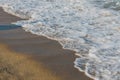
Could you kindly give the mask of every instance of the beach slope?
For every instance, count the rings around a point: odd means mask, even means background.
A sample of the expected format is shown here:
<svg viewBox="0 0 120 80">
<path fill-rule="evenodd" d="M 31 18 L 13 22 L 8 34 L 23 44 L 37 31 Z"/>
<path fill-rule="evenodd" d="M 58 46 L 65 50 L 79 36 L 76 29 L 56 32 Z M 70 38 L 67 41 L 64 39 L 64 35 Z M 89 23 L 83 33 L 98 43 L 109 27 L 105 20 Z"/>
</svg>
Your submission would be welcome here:
<svg viewBox="0 0 120 80">
<path fill-rule="evenodd" d="M 19 68 L 23 66 L 24 68 L 24 69 L 28 70 L 30 69 L 29 73 L 30 72 L 34 72 L 34 70 L 35 69 L 31 69 L 37 66 L 36 70 L 35 71 L 37 70 L 37 71 L 41 70 L 41 72 L 39 73 L 31 73 L 33 74 L 41 75 L 42 72 L 43 73 L 45 74 L 42 74 L 42 77 L 45 77 L 45 79 L 41 79 L 39 75 L 39 77 L 35 77 L 38 79 L 28 79 L 30 80 L 93 80 L 89 78 L 84 74 L 85 73 L 80 72 L 75 68 L 74 67 L 74 61 L 77 56 L 74 55 L 75 52 L 73 51 L 63 49 L 62 47 L 57 41 L 51 40 L 41 36 L 34 35 L 28 32 L 25 32 L 22 28 L 18 28 L 16 29 L 0 30 L 0 43 L 2 43 L 2 46 L 1 44 L 0 49 L 3 51 L 0 51 L 3 56 L 2 58 L 6 58 L 6 56 L 9 60 L 7 63 L 8 65 L 10 60 L 10 63 L 14 63 L 15 60 L 15 64 L 18 61 L 18 62 L 22 60 L 22 64 L 18 63 L 16 66 L 18 70 L 20 69 Z M 21 20 L 21 19 L 12 15 L 5 13 L 0 7 L 0 24 L 9 24 L 16 21 Z M 14 80 L 28 80 L 23 78 L 25 77 L 23 76 L 21 76 L 22 79 L 11 79 Z M 20 60 L 17 60 L 16 60 L 18 56 L 22 56 L 25 58 L 20 58 Z M 6 62 L 2 62 L 0 66 L 5 64 L 6 66 Z M 14 56 L 9 59 L 10 54 L 12 56 Z M 7 46 L 7 48 L 5 47 L 3 47 L 3 45 Z M 14 70 L 14 65 L 12 69 Z M 50 79 L 47 79 L 46 76 L 49 78 Z M 0 78 L 2 79 L 0 80 L 6 80 L 4 79 Z M 23 73 L 20 74 L 24 75 Z M 4 53 L 5 55 L 2 54 Z M 1 70 L 1 66 L 0 68 Z M 17 72 L 19 73 L 19 71 Z M 1 73 L 0 75 L 1 77 Z M 32 74 L 31 76 L 33 76 Z M 31 62 L 33 63 L 30 63 Z M 20 64 L 20 67 L 19 65 Z M 33 67 L 30 67 L 31 66 Z"/>
</svg>

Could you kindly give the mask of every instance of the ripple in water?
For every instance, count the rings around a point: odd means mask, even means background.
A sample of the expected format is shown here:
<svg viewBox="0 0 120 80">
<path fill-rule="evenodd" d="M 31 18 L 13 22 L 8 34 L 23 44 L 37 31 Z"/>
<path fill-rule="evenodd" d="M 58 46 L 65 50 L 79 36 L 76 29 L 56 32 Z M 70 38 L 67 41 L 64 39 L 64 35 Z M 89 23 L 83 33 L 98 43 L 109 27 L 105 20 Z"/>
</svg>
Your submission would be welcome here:
<svg viewBox="0 0 120 80">
<path fill-rule="evenodd" d="M 0 6 L 4 7 L 4 10 L 12 14 L 19 16 L 23 18 L 29 18 L 29 20 L 20 21 L 15 24 L 17 24 L 22 25 L 25 30 L 37 35 L 42 35 L 55 40 L 59 41 L 60 43 L 63 47 L 64 48 L 76 51 L 76 55 L 81 56 L 75 60 L 75 67 L 81 71 L 85 71 L 86 75 L 96 80 L 120 80 L 120 28 L 120 0 L 27 0 L 29 1 L 23 0 L 10 0 L 12 1 L 6 0 L 0 0 Z"/>
</svg>

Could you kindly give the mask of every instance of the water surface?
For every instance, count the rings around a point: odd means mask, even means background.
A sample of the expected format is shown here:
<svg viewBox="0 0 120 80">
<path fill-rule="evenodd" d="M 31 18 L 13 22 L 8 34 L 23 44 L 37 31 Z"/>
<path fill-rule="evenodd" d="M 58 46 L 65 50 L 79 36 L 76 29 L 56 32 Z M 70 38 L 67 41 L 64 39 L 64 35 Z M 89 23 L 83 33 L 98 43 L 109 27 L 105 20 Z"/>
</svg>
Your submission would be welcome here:
<svg viewBox="0 0 120 80">
<path fill-rule="evenodd" d="M 0 25 L 0 30 L 9 30 L 18 28 L 22 27 L 17 25 L 11 24 L 7 24 L 9 25 Z"/>
<path fill-rule="evenodd" d="M 0 0 L 0 6 L 2 6 L 6 12 L 10 13 L 23 18 L 29 18 L 29 20 L 25 20 L 15 23 L 21 25 L 24 29 L 25 30 L 37 35 L 40 35 L 48 37 L 48 38 L 56 40 L 60 42 L 60 43 L 63 47 L 64 48 L 76 51 L 76 54 L 80 57 L 75 60 L 75 67 L 81 71 L 85 72 L 86 75 L 96 80 L 120 80 L 120 0 Z"/>
</svg>

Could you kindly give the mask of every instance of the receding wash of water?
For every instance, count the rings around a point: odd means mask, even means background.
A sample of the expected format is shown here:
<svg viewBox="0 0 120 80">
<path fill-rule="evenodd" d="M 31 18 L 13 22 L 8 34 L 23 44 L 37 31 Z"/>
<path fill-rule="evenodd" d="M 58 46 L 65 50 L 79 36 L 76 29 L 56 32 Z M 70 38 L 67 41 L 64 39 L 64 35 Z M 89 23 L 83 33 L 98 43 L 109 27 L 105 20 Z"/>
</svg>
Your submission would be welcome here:
<svg viewBox="0 0 120 80">
<path fill-rule="evenodd" d="M 120 80 L 120 0 L 0 0 L 0 6 L 4 8 L 5 11 L 14 15 L 24 18 L 29 18 L 29 20 L 24 20 L 16 22 L 15 24 L 20 25 L 24 28 L 23 29 L 37 35 L 40 35 L 45 36 L 51 39 L 57 40 L 63 47 L 63 48 L 72 50 L 76 51 L 76 55 L 80 56 L 75 61 L 75 68 L 79 69 L 81 71 L 85 72 L 86 75 L 94 79 L 95 80 Z"/>
<path fill-rule="evenodd" d="M 0 30 L 7 30 L 19 28 L 22 26 L 12 24 L 10 25 L 0 25 Z"/>
</svg>

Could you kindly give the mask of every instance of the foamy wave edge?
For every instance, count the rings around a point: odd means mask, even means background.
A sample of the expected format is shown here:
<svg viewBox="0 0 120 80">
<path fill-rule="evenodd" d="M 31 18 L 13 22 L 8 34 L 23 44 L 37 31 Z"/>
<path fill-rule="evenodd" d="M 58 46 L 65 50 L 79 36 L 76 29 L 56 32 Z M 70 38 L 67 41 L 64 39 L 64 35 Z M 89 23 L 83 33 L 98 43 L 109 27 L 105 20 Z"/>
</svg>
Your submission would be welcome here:
<svg viewBox="0 0 120 80">
<path fill-rule="evenodd" d="M 15 16 L 20 17 L 20 18 L 29 20 L 31 17 L 32 16 L 28 15 L 19 14 L 19 12 L 17 13 L 12 9 L 13 8 L 7 5 L 0 5 L 0 7 L 2 7 L 4 11 L 8 13 L 9 14 L 11 14 Z M 75 51 L 76 53 L 73 53 L 77 56 L 79 56 L 81 55 L 77 53 L 78 52 L 74 49 L 70 50 L 72 49 L 66 48 L 65 48 L 61 42 L 60 43 L 59 39 L 55 38 L 52 38 L 48 36 L 43 34 L 41 35 L 33 32 L 29 30 L 24 29 L 24 25 L 19 25 L 22 26 L 23 27 L 23 31 L 24 30 L 27 32 L 31 32 L 31 33 L 39 36 L 43 36 L 49 39 L 58 41 L 60 44 L 61 46 L 62 44 L 62 48 L 65 49 L 73 51 Z M 85 73 L 85 75 L 92 79 L 97 80 L 98 80 L 98 78 L 94 77 L 93 77 L 86 72 L 86 70 L 84 71 L 75 65 L 77 65 L 76 59 L 77 61 L 77 57 L 73 63 L 75 64 L 74 67 L 75 68 L 77 69 L 81 72 Z M 18 25 L 15 21 L 14 23 L 11 24 L 15 24 Z"/>
<path fill-rule="evenodd" d="M 30 19 L 30 16 L 29 15 L 25 15 L 19 14 L 19 11 L 18 13 L 13 11 L 15 10 L 11 8 L 13 7 L 11 7 L 7 5 L 0 5 L 0 6 L 3 10 L 9 14 L 11 14 L 15 16 L 19 17 L 23 19 Z M 15 23 L 14 22 L 14 24 L 15 24 Z"/>
</svg>

